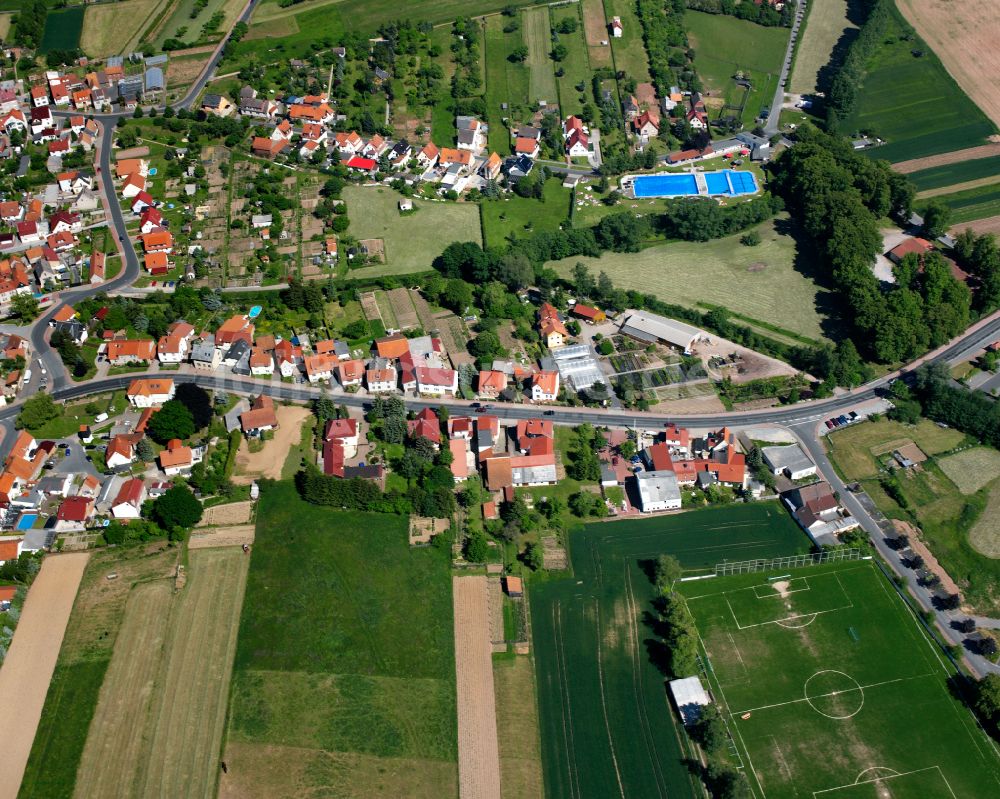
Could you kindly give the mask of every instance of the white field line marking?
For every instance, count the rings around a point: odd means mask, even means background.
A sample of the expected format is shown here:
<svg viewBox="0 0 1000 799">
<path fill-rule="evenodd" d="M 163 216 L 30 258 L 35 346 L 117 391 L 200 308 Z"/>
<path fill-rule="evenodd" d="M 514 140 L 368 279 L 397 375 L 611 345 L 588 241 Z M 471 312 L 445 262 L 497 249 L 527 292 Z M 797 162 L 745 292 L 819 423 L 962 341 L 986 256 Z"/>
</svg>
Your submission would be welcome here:
<svg viewBox="0 0 1000 799">
<path fill-rule="evenodd" d="M 785 706 L 833 696 L 859 690 L 863 691 L 892 684 L 934 676 L 932 672 L 925 674 L 898 678 L 838 691 L 834 691 L 814 696 L 800 698 L 733 712 L 734 715 L 741 715 Z"/>
<path fill-rule="evenodd" d="M 626 799 L 613 741 L 608 717 L 604 686 L 602 661 L 601 632 L 601 615 L 599 602 L 595 602 L 597 615 L 597 655 L 598 671 L 602 710 L 604 718 L 604 724 L 607 735 L 611 756 L 621 797 Z"/>
<path fill-rule="evenodd" d="M 938 765 L 933 766 L 901 773 L 897 773 L 887 777 L 877 777 L 867 780 L 850 783 L 828 789 L 824 789 L 812 792 L 812 796 L 816 797 L 822 794 L 830 793 L 859 785 L 863 785 L 881 782 L 886 782 L 890 780 L 931 771 L 936 771 L 944 782 L 949 791 L 954 799 L 958 799 L 955 794 L 948 781 Z"/>
<path fill-rule="evenodd" d="M 741 588 L 720 591 L 694 596 L 689 596 L 685 593 L 685 598 L 688 602 L 698 599 L 717 597 L 754 591 L 758 586 L 771 585 L 767 583 L 755 583 L 755 584 Z M 839 574 L 871 568 L 867 563 L 840 570 L 836 572 L 830 572 L 810 575 L 814 581 L 827 577 L 837 578 Z M 845 596 L 849 596 L 842 583 L 839 584 Z M 802 567 L 800 568 L 809 569 L 814 568 L 811 566 Z M 739 576 L 737 575 L 725 575 L 728 576 Z"/>
<path fill-rule="evenodd" d="M 781 623 L 818 615 L 842 611 L 854 608 L 853 603 L 845 606 L 807 613 L 795 614 L 779 619 L 775 619 L 747 625 L 741 625 L 734 612 L 728 598 L 726 601 L 738 630 L 742 631 L 771 624 L 781 624 Z"/>
<path fill-rule="evenodd" d="M 746 665 L 742 657 L 739 649 L 731 633 L 732 632 L 727 631 L 727 635 L 736 654 L 739 661 L 745 672 L 747 671 Z"/>
<path fill-rule="evenodd" d="M 759 600 L 764 600 L 777 598 L 782 599 L 783 595 L 774 589 L 774 583 L 762 584 L 753 587 L 755 596 Z M 788 582 L 797 583 L 801 580 L 806 586 L 802 588 L 793 588 L 785 589 L 784 596 L 795 593 L 812 590 L 806 577 L 800 578 L 793 578 Z M 757 592 L 758 587 L 768 589 L 763 595 Z"/>
<path fill-rule="evenodd" d="M 631 654 L 633 693 L 639 717 L 643 740 L 653 769 L 657 793 L 661 797 L 666 796 L 661 787 L 662 774 L 659 761 L 656 755 L 655 741 L 651 731 L 642 694 L 642 664 L 640 652 L 640 640 L 637 623 L 637 607 L 635 602 L 630 568 L 627 560 L 623 560 L 629 632 L 634 644 Z M 667 692 L 662 692 L 665 699 Z"/>
<path fill-rule="evenodd" d="M 774 623 L 786 629 L 801 629 L 810 625 L 816 620 L 817 616 L 816 614 L 806 614 L 808 615 L 801 618 L 808 618 L 808 621 L 801 624 L 788 624 L 783 620 L 779 620 Z"/>
</svg>

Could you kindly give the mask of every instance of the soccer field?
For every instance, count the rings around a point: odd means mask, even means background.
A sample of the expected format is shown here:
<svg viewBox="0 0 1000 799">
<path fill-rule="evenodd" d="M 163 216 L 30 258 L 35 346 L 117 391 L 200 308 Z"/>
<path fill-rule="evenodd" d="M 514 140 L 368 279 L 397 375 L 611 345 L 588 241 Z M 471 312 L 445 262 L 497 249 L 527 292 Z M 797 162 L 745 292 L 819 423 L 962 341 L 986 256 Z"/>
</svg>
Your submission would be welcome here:
<svg viewBox="0 0 1000 799">
<path fill-rule="evenodd" d="M 949 692 L 947 681 L 954 672 L 873 563 L 856 561 L 770 573 L 766 572 L 685 583 L 681 587 L 697 623 L 708 667 L 708 682 L 729 723 L 738 754 L 757 796 L 767 799 L 790 797 L 833 799 L 996 796 L 1000 791 L 1000 759 L 995 746 L 977 725 L 971 713 Z"/>
<path fill-rule="evenodd" d="M 651 658 L 647 643 L 656 636 L 652 602 L 654 591 L 646 570 L 660 553 L 674 554 L 686 569 L 707 569 L 722 561 L 788 555 L 807 550 L 808 541 L 777 503 L 760 503 L 684 513 L 675 516 L 591 524 L 570 538 L 573 576 L 532 584 L 530 597 L 532 633 L 539 699 L 539 715 L 546 796 L 579 799 L 651 797 L 677 799 L 700 796 L 700 784 L 684 765 L 685 758 L 694 756 L 670 708 L 665 691 L 664 676 Z"/>
</svg>

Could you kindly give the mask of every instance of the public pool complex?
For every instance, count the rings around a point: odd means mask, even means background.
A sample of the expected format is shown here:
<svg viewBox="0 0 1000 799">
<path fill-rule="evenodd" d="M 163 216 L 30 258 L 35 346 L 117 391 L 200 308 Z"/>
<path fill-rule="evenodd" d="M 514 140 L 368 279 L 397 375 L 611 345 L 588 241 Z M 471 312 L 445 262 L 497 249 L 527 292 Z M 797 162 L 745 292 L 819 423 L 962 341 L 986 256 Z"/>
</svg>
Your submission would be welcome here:
<svg viewBox="0 0 1000 799">
<path fill-rule="evenodd" d="M 695 171 L 680 173 L 666 173 L 651 175 L 628 175 L 622 178 L 621 183 L 622 191 L 629 197 L 642 198 L 697 196 L 735 196 L 758 193 L 759 189 L 755 176 L 752 172 L 727 169 L 719 171 L 705 172 Z"/>
</svg>

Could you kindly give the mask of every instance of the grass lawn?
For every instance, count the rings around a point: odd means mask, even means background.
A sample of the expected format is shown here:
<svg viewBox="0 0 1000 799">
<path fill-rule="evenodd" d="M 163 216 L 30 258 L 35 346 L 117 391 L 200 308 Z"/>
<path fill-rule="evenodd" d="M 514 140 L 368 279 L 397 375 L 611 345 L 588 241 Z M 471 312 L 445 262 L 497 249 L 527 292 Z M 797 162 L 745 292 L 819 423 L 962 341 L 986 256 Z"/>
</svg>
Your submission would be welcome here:
<svg viewBox="0 0 1000 799">
<path fill-rule="evenodd" d="M 916 425 L 907 425 L 884 418 L 877 421 L 859 423 L 832 433 L 826 437 L 826 445 L 831 460 L 845 480 L 856 480 L 874 477 L 878 474 L 879 465 L 875 455 L 889 453 L 902 444 L 912 440 L 925 454 L 930 456 L 949 451 L 957 447 L 965 438 L 964 434 L 952 429 L 941 428 L 929 420 L 922 420 Z"/>
<path fill-rule="evenodd" d="M 99 550 L 93 553 L 82 580 L 61 648 L 19 794 L 22 799 L 70 799 L 74 794 L 77 772 L 99 695 L 126 612 L 126 605 L 133 583 L 164 578 L 172 573 L 178 561 L 179 550 L 152 551 L 145 548 Z M 112 582 L 105 579 L 109 572 L 117 572 L 119 577 Z"/>
<path fill-rule="evenodd" d="M 28 428 L 29 432 L 37 439 L 58 439 L 77 436 L 81 424 L 93 424 L 94 415 L 85 411 L 85 406 L 92 402 L 96 402 L 104 408 L 106 400 L 102 398 L 89 398 L 85 401 L 61 406 L 62 413 L 39 427 Z"/>
<path fill-rule="evenodd" d="M 947 683 L 956 674 L 881 572 L 870 562 L 848 562 L 791 570 L 783 596 L 768 572 L 683 584 L 680 588 L 696 621 L 704 653 L 712 665 L 705 673 L 734 738 L 739 759 L 754 766 L 746 772 L 757 795 L 772 797 L 974 796 L 1000 789 L 1000 759 L 994 746 Z M 817 757 L 815 753 L 835 750 L 838 757 Z"/>
<path fill-rule="evenodd" d="M 855 112 L 842 123 L 842 130 L 849 133 L 860 131 L 871 132 L 887 141 L 886 145 L 866 151 L 874 158 L 897 162 L 978 145 L 997 130 L 995 126 L 961 90 L 932 51 L 915 35 L 905 40 L 899 36 L 903 30 L 912 30 L 892 7 L 887 40 L 867 65 L 867 74 L 859 93 Z M 914 49 L 923 52 L 920 58 L 913 56 Z"/>
<path fill-rule="evenodd" d="M 244 0 L 207 0 L 207 4 L 192 20 L 191 15 L 195 8 L 196 0 L 181 0 L 174 6 L 171 14 L 160 28 L 154 41 L 156 47 L 160 47 L 165 40 L 171 38 L 179 38 L 186 42 L 194 42 L 202 39 L 201 32 L 203 27 L 216 13 L 221 12 L 225 15 L 223 20 L 217 29 L 218 33 L 206 38 L 217 41 L 224 31 L 228 29 L 245 5 Z M 187 30 L 181 35 L 181 29 Z"/>
<path fill-rule="evenodd" d="M 8 36 L 14 15 L 11 13 L 2 13 L 0 16 L 0 39 L 5 40 Z"/>
<path fill-rule="evenodd" d="M 522 32 L 524 43 L 528 50 L 528 56 L 525 63 L 529 70 L 529 100 L 533 103 L 543 100 L 551 104 L 557 101 L 558 95 L 554 72 L 553 62 L 549 56 L 552 46 L 548 9 L 544 7 L 526 9 L 521 15 Z"/>
<path fill-rule="evenodd" d="M 754 248 L 739 244 L 740 235 L 704 242 L 670 242 L 649 247 L 637 253 L 606 253 L 600 258 L 569 258 L 549 264 L 561 275 L 569 275 L 577 261 L 585 263 L 595 275 L 604 270 L 619 287 L 653 294 L 665 301 L 691 306 L 701 303 L 721 304 L 737 313 L 774 324 L 808 338 L 818 339 L 824 336 L 824 308 L 831 300 L 826 291 L 818 286 L 814 277 L 815 261 L 810 245 L 802 238 L 783 232 L 790 229 L 786 220 L 764 223 L 759 229 L 763 242 Z"/>
<path fill-rule="evenodd" d="M 1000 181 L 986 185 L 970 188 L 949 194 L 942 194 L 934 197 L 934 201 L 943 203 L 952 210 L 951 221 L 953 225 L 985 218 L 1000 214 Z M 923 206 L 918 203 L 918 211 Z"/>
<path fill-rule="evenodd" d="M 348 278 L 360 278 L 379 275 L 412 273 L 429 270 L 434 259 L 453 241 L 470 241 L 481 243 L 481 234 L 477 208 L 474 204 L 413 200 L 416 213 L 402 217 L 397 207 L 401 196 L 391 189 L 354 186 L 346 186 L 343 195 L 347 204 L 351 221 L 349 234 L 359 239 L 384 239 L 387 264 L 351 269 Z"/>
<path fill-rule="evenodd" d="M 580 7 L 578 3 L 551 9 L 551 20 L 553 29 L 565 19 L 576 19 L 578 27 L 574 33 L 566 34 L 557 34 L 559 43 L 565 46 L 568 51 L 567 57 L 555 66 L 563 69 L 564 75 L 556 78 L 559 94 L 560 112 L 563 117 L 580 113 L 585 103 L 592 98 L 591 81 L 592 76 Z M 583 84 L 583 92 L 579 91 L 576 87 Z"/>
<path fill-rule="evenodd" d="M 857 36 L 857 25 L 848 19 L 849 0 L 823 0 L 823 2 L 808 4 L 806 20 L 800 34 L 789 84 L 790 92 L 809 94 L 817 91 L 819 74 L 830 62 L 835 46 L 840 42 Z"/>
<path fill-rule="evenodd" d="M 923 191 L 946 187 L 995 175 L 1000 175 L 1000 156 L 994 156 L 985 158 L 963 161 L 922 170 L 908 174 L 908 178 L 914 185 L 918 191 Z"/>
<path fill-rule="evenodd" d="M 613 61 L 616 69 L 624 72 L 639 83 L 651 82 L 648 57 L 643 38 L 643 30 L 636 11 L 636 4 L 630 0 L 604 0 L 604 11 L 608 23 L 615 15 L 622 19 L 623 33 L 621 38 L 613 38 L 607 29 L 603 39 L 609 40 L 613 55 Z"/>
<path fill-rule="evenodd" d="M 561 187 L 561 178 L 551 178 L 545 184 L 542 201 L 511 195 L 509 199 L 493 201 L 483 201 L 480 205 L 487 246 L 502 246 L 509 236 L 525 238 L 533 232 L 557 230 L 568 218 L 570 198 L 570 191 Z"/>
<path fill-rule="evenodd" d="M 600 797 L 619 796 L 700 796 L 693 778 L 681 761 L 691 753 L 681 743 L 681 731 L 664 697 L 664 676 L 649 657 L 646 642 L 654 632 L 646 625 L 654 590 L 643 568 L 661 552 L 676 555 L 686 569 L 704 569 L 722 560 L 783 555 L 807 550 L 809 543 L 786 513 L 775 503 L 757 503 L 656 518 L 592 524 L 570 536 L 572 575 L 531 584 L 531 609 L 546 794 L 550 796 Z"/>
<path fill-rule="evenodd" d="M 289 771 L 316 755 L 346 761 L 336 770 L 309 770 L 297 788 L 298 796 L 322 789 L 337 795 L 388 796 L 365 782 L 405 760 L 416 783 L 434 783 L 436 792 L 404 795 L 457 796 L 455 676 L 450 577 L 447 553 L 436 548 L 412 550 L 408 547 L 406 517 L 338 511 L 301 502 L 291 482 L 268 483 L 263 487 L 235 663 L 227 756 L 231 781 L 245 788 L 240 795 L 274 796 L 263 786 L 276 775 L 263 773 L 269 750 L 286 748 L 290 752 Z"/>
<path fill-rule="evenodd" d="M 504 34 L 503 27 L 506 23 L 506 17 L 494 16 L 486 19 L 484 37 L 484 59 L 486 71 L 486 82 L 485 99 L 489 126 L 488 143 L 489 149 L 505 156 L 511 154 L 511 145 L 509 131 L 503 123 L 504 117 L 510 115 L 510 108 L 505 112 L 502 107 L 503 103 L 523 102 L 522 98 L 514 99 L 514 91 L 508 76 L 509 71 L 524 72 L 523 64 L 513 65 L 507 59 L 508 50 L 506 42 L 507 37 L 516 34 Z"/>
<path fill-rule="evenodd" d="M 684 17 L 691 45 L 696 50 L 695 67 L 711 97 L 725 96 L 728 102 L 737 106 L 745 91 L 731 80 L 738 70 L 750 73 L 753 89 L 744 109 L 743 121 L 750 124 L 764 106 L 770 106 L 788 39 L 788 29 L 779 27 L 764 27 L 729 16 L 690 11 Z"/>
</svg>

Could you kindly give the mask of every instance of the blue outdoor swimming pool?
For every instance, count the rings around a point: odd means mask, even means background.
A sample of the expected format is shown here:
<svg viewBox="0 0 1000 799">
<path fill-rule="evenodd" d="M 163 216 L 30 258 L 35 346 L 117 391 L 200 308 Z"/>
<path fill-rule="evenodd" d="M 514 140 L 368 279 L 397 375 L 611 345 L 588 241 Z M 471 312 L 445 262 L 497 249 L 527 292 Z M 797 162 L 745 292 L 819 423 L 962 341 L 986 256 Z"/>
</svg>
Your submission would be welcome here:
<svg viewBox="0 0 1000 799">
<path fill-rule="evenodd" d="M 258 317 L 262 311 L 262 307 L 259 305 L 255 305 L 250 308 L 248 315 L 248 318 L 252 320 Z"/>
<path fill-rule="evenodd" d="M 755 177 L 751 172 L 728 170 L 702 173 L 706 190 L 701 192 L 696 174 L 686 173 L 671 173 L 636 176 L 633 180 L 634 196 L 638 198 L 690 196 L 733 196 L 756 193 L 758 189 Z"/>
<path fill-rule="evenodd" d="M 28 530 L 32 528 L 38 518 L 38 514 L 23 513 L 15 526 L 17 530 Z"/>
</svg>

